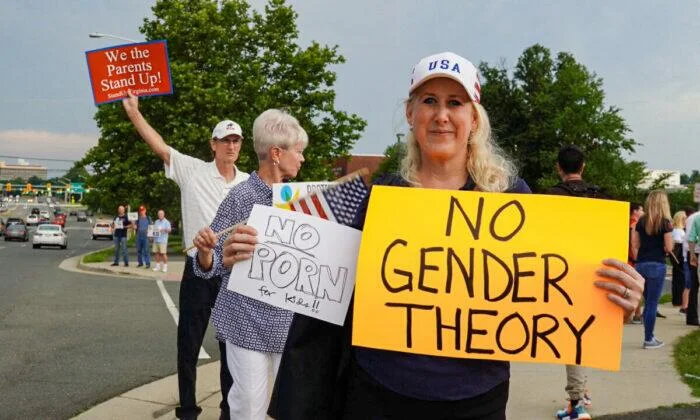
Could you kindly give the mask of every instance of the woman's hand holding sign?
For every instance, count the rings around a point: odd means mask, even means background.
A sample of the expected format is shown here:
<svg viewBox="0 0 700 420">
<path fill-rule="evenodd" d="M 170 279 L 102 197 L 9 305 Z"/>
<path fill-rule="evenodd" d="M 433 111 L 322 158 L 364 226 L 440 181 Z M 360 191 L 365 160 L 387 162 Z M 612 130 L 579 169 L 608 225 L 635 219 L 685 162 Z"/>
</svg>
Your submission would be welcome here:
<svg viewBox="0 0 700 420">
<path fill-rule="evenodd" d="M 596 281 L 595 285 L 600 288 L 609 291 L 607 295 L 608 299 L 625 310 L 625 319 L 630 317 L 639 303 L 643 292 L 644 283 L 644 279 L 634 268 L 623 262 L 616 259 L 607 259 L 602 262 L 607 266 L 598 270 L 597 274 L 611 279 L 616 281 Z"/>
<path fill-rule="evenodd" d="M 243 224 L 239 224 L 235 228 L 229 235 L 223 245 L 223 262 L 224 266 L 230 269 L 236 262 L 251 258 L 257 242 L 257 231 L 253 227 Z"/>
<path fill-rule="evenodd" d="M 209 271 L 213 264 L 213 251 L 218 241 L 215 233 L 209 227 L 205 227 L 198 232 L 193 241 L 194 245 L 198 251 L 197 257 L 201 268 L 205 271 Z"/>
</svg>

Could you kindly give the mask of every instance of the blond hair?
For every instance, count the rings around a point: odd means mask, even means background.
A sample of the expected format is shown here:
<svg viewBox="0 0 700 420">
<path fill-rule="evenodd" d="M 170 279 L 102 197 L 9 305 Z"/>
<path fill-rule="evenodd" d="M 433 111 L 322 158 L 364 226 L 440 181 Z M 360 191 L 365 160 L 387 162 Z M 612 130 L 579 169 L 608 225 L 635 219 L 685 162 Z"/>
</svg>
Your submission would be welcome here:
<svg viewBox="0 0 700 420">
<path fill-rule="evenodd" d="M 501 148 L 496 144 L 492 134 L 489 120 L 485 109 L 478 103 L 470 102 L 476 112 L 477 128 L 470 135 L 467 148 L 468 152 L 466 170 L 469 176 L 475 183 L 478 190 L 493 192 L 502 192 L 512 186 L 515 181 L 517 173 L 515 165 L 507 158 Z M 401 163 L 400 175 L 413 186 L 420 186 L 417 173 L 421 166 L 421 155 L 419 145 L 412 132 L 406 136 L 407 142 L 407 151 Z M 406 101 L 407 107 L 416 99 L 414 94 Z"/>
<path fill-rule="evenodd" d="M 645 207 L 647 211 L 646 215 L 645 230 L 648 235 L 654 235 L 659 233 L 664 222 L 664 221 L 671 220 L 669 203 L 667 195 L 664 190 L 652 190 L 649 194 L 646 200 Z"/>
<path fill-rule="evenodd" d="M 685 211 L 680 211 L 676 212 L 673 217 L 673 227 L 683 229 L 685 226 L 687 218 Z"/>
</svg>

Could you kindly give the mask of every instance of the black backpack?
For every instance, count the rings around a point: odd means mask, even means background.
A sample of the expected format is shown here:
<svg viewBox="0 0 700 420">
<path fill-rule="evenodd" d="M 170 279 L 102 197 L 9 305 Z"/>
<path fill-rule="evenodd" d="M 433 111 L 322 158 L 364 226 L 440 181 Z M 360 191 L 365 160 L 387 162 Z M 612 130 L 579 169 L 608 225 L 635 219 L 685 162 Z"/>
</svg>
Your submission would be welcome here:
<svg viewBox="0 0 700 420">
<path fill-rule="evenodd" d="M 611 199 L 613 198 L 600 187 L 596 185 L 590 184 L 584 181 L 568 181 L 566 182 L 561 182 L 551 188 L 548 192 L 549 194 L 560 195 L 605 199 Z"/>
</svg>

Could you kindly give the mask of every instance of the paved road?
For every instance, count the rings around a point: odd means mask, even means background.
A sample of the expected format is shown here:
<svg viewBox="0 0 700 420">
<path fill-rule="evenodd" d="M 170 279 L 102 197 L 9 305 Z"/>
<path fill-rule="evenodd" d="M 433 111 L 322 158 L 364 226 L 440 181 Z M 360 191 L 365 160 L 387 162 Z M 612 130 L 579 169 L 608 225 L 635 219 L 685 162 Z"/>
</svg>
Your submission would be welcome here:
<svg viewBox="0 0 700 420">
<path fill-rule="evenodd" d="M 76 223 L 75 217 L 70 217 L 66 227 L 69 234 L 69 247 L 65 250 L 54 248 L 32 249 L 31 242 L 25 243 L 0 241 L 0 419 L 68 418 L 98 403 L 140 385 L 173 373 L 176 369 L 176 327 L 155 282 L 67 272 L 57 267 L 65 258 L 108 246 L 108 242 L 91 240 L 88 223 Z M 218 349 L 209 330 L 204 347 L 212 357 L 217 357 Z M 166 291 L 177 303 L 179 282 L 166 282 Z"/>
</svg>

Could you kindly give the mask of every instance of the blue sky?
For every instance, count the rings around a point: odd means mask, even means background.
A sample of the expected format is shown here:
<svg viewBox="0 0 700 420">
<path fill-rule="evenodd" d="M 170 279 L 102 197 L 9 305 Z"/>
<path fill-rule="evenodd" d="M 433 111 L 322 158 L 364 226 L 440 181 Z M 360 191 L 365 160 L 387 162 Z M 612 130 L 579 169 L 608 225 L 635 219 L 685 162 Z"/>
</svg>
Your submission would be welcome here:
<svg viewBox="0 0 700 420">
<path fill-rule="evenodd" d="M 423 56 L 449 49 L 477 63 L 483 61 L 495 64 L 502 60 L 511 68 L 524 49 L 538 42 L 554 52 L 567 51 L 603 79 L 607 105 L 618 106 L 632 130 L 632 137 L 642 143 L 632 158 L 646 162 L 652 168 L 686 171 L 700 169 L 697 138 L 700 134 L 700 0 L 654 1 L 492 1 L 444 0 L 437 2 L 406 0 L 357 0 L 349 1 L 295 0 L 290 2 L 299 14 L 300 45 L 307 46 L 312 39 L 324 44 L 338 44 L 348 63 L 337 67 L 337 107 L 361 115 L 369 124 L 355 148 L 355 153 L 380 153 L 395 140 L 395 133 L 406 130 L 401 102 L 406 96 L 411 66 Z M 100 136 L 93 119 L 94 109 L 83 52 L 119 43 L 113 40 L 88 38 L 87 33 L 98 31 L 142 40 L 138 29 L 154 2 L 141 0 L 93 1 L 3 0 L 0 4 L 0 35 L 4 41 L 0 58 L 0 155 L 78 159 Z M 45 162 L 54 169 L 70 167 L 70 162 Z M 265 2 L 253 1 L 256 8 Z"/>
</svg>

